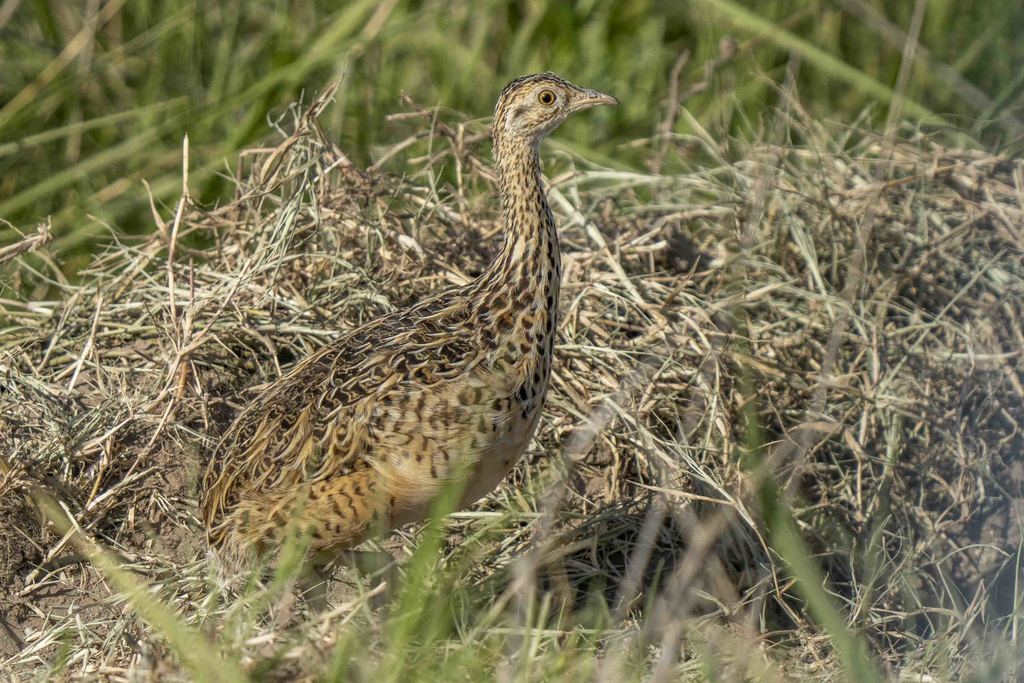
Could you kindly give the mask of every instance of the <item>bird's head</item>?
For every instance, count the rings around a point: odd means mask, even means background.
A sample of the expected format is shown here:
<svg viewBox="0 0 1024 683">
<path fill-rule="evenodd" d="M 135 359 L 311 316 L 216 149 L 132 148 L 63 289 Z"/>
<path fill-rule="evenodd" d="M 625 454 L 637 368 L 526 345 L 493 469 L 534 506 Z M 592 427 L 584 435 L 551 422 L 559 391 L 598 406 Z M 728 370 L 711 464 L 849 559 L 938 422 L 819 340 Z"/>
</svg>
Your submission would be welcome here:
<svg viewBox="0 0 1024 683">
<path fill-rule="evenodd" d="M 503 90 L 496 105 L 493 122 L 493 135 L 496 147 L 515 142 L 535 147 L 552 131 L 573 113 L 596 106 L 618 104 L 617 98 L 593 90 L 581 88 L 549 72 L 520 77 L 510 82 Z"/>
</svg>

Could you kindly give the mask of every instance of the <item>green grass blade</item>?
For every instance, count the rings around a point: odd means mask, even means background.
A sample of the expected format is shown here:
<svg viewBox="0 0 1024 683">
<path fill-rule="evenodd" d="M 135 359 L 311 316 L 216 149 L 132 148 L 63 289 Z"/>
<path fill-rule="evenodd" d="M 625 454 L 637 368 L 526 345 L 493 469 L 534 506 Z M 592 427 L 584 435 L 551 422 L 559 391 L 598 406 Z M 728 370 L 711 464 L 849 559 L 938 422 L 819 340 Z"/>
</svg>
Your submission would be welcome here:
<svg viewBox="0 0 1024 683">
<path fill-rule="evenodd" d="M 894 90 L 804 39 L 776 25 L 732 0 L 700 0 L 703 4 L 716 12 L 738 29 L 759 35 L 780 48 L 799 54 L 806 62 L 829 76 L 885 103 L 890 106 L 897 96 Z M 906 113 L 928 124 L 946 126 L 949 122 L 923 105 L 911 99 L 904 99 L 903 106 Z"/>
<path fill-rule="evenodd" d="M 121 567 L 119 562 L 113 554 L 85 535 L 83 531 L 75 525 L 57 502 L 47 494 L 38 491 L 33 497 L 36 503 L 61 534 L 72 532 L 72 542 L 90 561 L 122 594 L 143 619 L 165 639 L 197 681 L 208 681 L 212 683 L 226 683 L 249 680 L 247 676 L 239 665 L 225 656 L 208 637 L 186 624 L 162 602 L 152 596 L 146 584 Z"/>
</svg>

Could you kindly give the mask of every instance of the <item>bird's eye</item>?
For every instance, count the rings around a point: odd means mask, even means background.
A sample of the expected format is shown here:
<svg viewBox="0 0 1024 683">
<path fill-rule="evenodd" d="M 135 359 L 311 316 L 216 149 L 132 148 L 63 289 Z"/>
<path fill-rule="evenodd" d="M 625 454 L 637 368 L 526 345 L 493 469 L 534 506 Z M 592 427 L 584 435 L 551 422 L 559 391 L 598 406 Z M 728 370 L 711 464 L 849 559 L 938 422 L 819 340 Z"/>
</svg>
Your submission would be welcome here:
<svg viewBox="0 0 1024 683">
<path fill-rule="evenodd" d="M 555 103 L 556 99 L 556 95 L 553 91 L 549 89 L 541 90 L 538 96 L 538 100 L 541 104 L 549 106 Z"/>
</svg>

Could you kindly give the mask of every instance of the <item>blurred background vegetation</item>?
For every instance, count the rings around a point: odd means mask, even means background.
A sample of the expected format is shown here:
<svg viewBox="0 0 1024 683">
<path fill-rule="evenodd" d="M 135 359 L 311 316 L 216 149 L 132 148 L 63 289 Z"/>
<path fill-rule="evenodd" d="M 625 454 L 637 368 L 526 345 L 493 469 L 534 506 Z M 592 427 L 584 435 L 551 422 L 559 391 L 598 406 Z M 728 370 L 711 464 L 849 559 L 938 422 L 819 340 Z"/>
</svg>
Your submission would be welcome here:
<svg viewBox="0 0 1024 683">
<path fill-rule="evenodd" d="M 579 83 L 617 94 L 623 106 L 567 125 L 558 140 L 568 149 L 587 149 L 587 157 L 621 168 L 644 168 L 669 106 L 674 66 L 687 115 L 676 117 L 672 132 L 684 135 L 700 126 L 719 134 L 754 136 L 790 72 L 802 102 L 817 116 L 838 121 L 883 125 L 898 114 L 937 128 L 958 128 L 987 148 L 1021 150 L 1024 127 L 1024 4 L 1018 0 L 638 0 L 351 0 L 255 0 L 229 2 L 153 0 L 0 0 L 0 219 L 0 247 L 50 216 L 62 269 L 73 274 L 113 231 L 136 234 L 153 228 L 145 179 L 160 205 L 172 207 L 180 191 L 182 136 L 190 135 L 191 193 L 203 203 L 222 199 L 232 186 L 221 177 L 235 167 L 234 154 L 270 135 L 268 121 L 334 79 L 342 79 L 336 102 L 321 121 L 356 161 L 369 162 L 380 148 L 406 135 L 384 117 L 405 108 L 398 95 L 405 92 L 417 102 L 486 117 L 503 82 L 524 72 L 551 69 Z"/>
</svg>

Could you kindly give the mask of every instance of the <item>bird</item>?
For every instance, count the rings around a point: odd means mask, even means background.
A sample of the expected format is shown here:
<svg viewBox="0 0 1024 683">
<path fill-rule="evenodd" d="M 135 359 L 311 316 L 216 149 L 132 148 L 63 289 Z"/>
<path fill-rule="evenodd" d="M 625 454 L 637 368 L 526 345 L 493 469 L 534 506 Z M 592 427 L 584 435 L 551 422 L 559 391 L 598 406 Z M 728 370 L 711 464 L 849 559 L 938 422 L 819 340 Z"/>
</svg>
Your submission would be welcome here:
<svg viewBox="0 0 1024 683">
<path fill-rule="evenodd" d="M 573 114 L 597 106 L 618 104 L 616 97 L 577 86 L 550 71 L 514 78 L 499 94 L 492 120 L 493 157 L 503 224 L 502 244 L 492 262 L 472 281 L 387 314 L 339 336 L 299 362 L 241 409 L 214 449 L 201 484 L 201 512 L 209 545 L 228 567 L 246 567 L 284 543 L 288 533 L 307 533 L 311 552 L 329 557 L 407 524 L 426 519 L 432 504 L 447 487 L 455 487 L 457 508 L 468 506 L 495 489 L 524 453 L 535 432 L 547 394 L 555 343 L 561 273 L 558 233 L 543 185 L 539 148 L 545 137 Z"/>
</svg>

